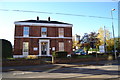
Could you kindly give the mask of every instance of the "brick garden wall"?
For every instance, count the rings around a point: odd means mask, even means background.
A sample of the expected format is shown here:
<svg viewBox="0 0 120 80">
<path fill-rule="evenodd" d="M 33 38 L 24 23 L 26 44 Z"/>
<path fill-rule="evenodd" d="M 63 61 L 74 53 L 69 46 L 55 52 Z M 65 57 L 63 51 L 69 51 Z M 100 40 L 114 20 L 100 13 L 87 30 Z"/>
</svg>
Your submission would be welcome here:
<svg viewBox="0 0 120 80">
<path fill-rule="evenodd" d="M 85 62 L 96 61 L 100 61 L 107 60 L 107 56 L 106 58 L 101 58 L 103 57 L 99 58 L 95 59 L 97 58 L 56 58 L 54 59 L 54 63 L 74 63 Z"/>
<path fill-rule="evenodd" d="M 44 62 L 44 60 L 40 59 L 19 59 L 11 60 L 5 59 L 7 60 L 2 60 L 2 64 L 3 68 L 5 66 L 22 66 L 35 65 L 47 64 L 51 64 L 49 63 Z M 108 60 L 107 56 L 106 58 L 104 57 L 103 59 L 102 57 L 100 58 L 95 59 L 97 58 L 56 58 L 54 59 L 54 63 L 75 63 L 84 62 L 97 61 L 101 61 Z"/>
<path fill-rule="evenodd" d="M 43 63 L 40 59 L 27 59 L 29 60 L 25 59 L 19 59 L 11 60 L 5 59 L 7 60 L 2 60 L 2 64 L 3 68 L 5 66 L 21 66 L 34 65 L 39 65 Z"/>
</svg>

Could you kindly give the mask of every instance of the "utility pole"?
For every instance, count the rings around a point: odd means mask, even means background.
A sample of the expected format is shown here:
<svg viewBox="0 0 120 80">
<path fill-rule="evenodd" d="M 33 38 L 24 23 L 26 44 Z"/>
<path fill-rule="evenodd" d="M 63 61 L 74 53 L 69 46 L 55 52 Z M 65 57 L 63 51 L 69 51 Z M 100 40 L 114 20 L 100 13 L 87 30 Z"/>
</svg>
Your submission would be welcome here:
<svg viewBox="0 0 120 80">
<path fill-rule="evenodd" d="M 106 30 L 104 25 L 104 49 L 106 55 Z"/>
</svg>

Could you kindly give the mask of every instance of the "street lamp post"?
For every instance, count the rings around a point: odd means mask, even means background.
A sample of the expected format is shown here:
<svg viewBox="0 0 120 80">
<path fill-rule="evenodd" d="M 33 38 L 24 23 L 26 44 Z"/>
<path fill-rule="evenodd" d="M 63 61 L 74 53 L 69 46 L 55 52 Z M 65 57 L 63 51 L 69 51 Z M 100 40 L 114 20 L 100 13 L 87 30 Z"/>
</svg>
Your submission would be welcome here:
<svg viewBox="0 0 120 80">
<path fill-rule="evenodd" d="M 116 44 L 115 37 L 114 31 L 113 18 L 113 13 L 112 12 L 116 10 L 114 9 L 111 10 L 112 23 L 112 27 L 113 35 L 114 45 L 114 49 L 115 59 L 117 59 L 116 52 L 116 47 L 115 42 Z"/>
</svg>

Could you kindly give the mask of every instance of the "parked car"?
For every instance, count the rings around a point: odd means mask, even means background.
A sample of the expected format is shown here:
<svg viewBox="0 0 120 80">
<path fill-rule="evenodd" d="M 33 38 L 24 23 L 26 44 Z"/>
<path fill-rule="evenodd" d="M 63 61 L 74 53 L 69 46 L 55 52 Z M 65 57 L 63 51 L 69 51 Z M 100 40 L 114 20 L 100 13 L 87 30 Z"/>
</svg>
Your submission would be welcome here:
<svg viewBox="0 0 120 80">
<path fill-rule="evenodd" d="M 80 55 L 87 55 L 87 53 L 82 49 L 78 49 L 74 51 L 73 54 Z"/>
</svg>

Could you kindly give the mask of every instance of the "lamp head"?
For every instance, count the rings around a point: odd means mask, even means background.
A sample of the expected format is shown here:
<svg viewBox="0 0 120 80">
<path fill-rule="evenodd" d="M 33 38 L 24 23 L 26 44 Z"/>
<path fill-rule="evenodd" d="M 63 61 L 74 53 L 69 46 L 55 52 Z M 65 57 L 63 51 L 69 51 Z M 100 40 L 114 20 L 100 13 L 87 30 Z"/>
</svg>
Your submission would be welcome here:
<svg viewBox="0 0 120 80">
<path fill-rule="evenodd" d="M 112 9 L 112 11 L 115 11 L 115 9 Z"/>
</svg>

